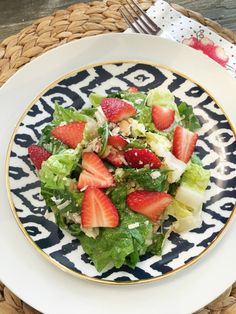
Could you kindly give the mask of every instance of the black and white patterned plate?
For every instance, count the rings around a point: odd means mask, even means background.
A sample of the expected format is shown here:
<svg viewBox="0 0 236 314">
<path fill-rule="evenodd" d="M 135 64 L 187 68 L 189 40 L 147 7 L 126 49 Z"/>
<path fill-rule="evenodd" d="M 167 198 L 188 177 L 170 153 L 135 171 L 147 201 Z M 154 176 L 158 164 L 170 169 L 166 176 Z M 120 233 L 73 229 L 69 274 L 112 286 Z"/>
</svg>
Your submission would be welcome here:
<svg viewBox="0 0 236 314">
<path fill-rule="evenodd" d="M 21 228 L 34 245 L 51 261 L 61 268 L 81 277 L 96 281 L 101 281 L 109 283 L 135 283 L 159 279 L 187 266 L 198 260 L 221 234 L 232 217 L 236 199 L 236 142 L 234 133 L 227 118 L 215 101 L 206 91 L 191 80 L 168 69 L 143 62 L 115 62 L 111 63 L 87 67 L 65 77 L 53 84 L 36 99 L 22 118 L 15 132 L 10 146 L 9 171 L 9 182 L 10 200 L 13 210 Z M 104 94 L 122 89 L 127 89 L 128 86 L 137 86 L 142 92 L 156 87 L 167 88 L 174 94 L 177 103 L 184 101 L 193 107 L 201 122 L 202 126 L 199 135 L 197 150 L 203 162 L 205 168 L 211 170 L 211 180 L 206 193 L 206 199 L 203 209 L 203 222 L 201 227 L 180 235 L 172 232 L 165 246 L 163 255 L 159 257 L 148 254 L 144 255 L 134 270 L 125 266 L 119 269 L 111 268 L 99 274 L 83 250 L 78 240 L 63 230 L 59 229 L 55 223 L 53 215 L 47 207 L 40 193 L 40 186 L 37 174 L 27 155 L 27 147 L 36 142 L 40 136 L 41 130 L 51 121 L 55 100 L 66 107 L 72 107 L 79 109 L 88 105 L 88 95 L 92 92 Z"/>
</svg>

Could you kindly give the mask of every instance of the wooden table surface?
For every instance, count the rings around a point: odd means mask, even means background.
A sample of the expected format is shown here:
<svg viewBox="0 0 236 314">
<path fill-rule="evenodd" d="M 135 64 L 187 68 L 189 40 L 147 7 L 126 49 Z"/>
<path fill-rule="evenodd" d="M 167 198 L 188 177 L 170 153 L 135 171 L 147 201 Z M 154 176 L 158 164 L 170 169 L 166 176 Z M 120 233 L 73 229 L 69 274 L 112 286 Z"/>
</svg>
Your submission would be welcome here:
<svg viewBox="0 0 236 314">
<path fill-rule="evenodd" d="M 5 38 L 20 31 L 23 28 L 32 23 L 33 20 L 43 16 L 50 15 L 53 11 L 64 8 L 79 1 L 84 2 L 89 0 L 15 0 L 0 0 L 0 41 Z M 206 17 L 218 21 L 221 25 L 234 31 L 236 31 L 236 0 L 174 0 L 172 1 L 168 0 L 168 2 L 172 2 L 183 6 L 186 8 L 199 12 Z"/>
</svg>

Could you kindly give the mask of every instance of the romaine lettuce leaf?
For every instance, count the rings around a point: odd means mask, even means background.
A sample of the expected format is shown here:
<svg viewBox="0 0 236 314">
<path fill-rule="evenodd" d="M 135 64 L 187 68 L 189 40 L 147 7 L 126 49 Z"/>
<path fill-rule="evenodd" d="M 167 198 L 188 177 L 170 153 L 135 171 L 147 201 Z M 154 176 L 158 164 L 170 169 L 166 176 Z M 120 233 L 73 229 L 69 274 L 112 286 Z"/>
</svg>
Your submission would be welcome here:
<svg viewBox="0 0 236 314">
<path fill-rule="evenodd" d="M 45 184 L 41 182 L 41 193 L 45 201 L 47 206 L 51 208 L 53 211 L 55 216 L 56 222 L 59 226 L 66 229 L 68 228 L 67 219 L 67 213 L 79 212 L 82 205 L 83 193 L 79 192 L 76 190 L 71 190 L 69 187 L 65 186 L 61 189 L 54 189 L 48 188 Z"/>
<path fill-rule="evenodd" d="M 155 126 L 152 120 L 152 112 L 151 107 L 150 107 L 143 105 L 142 109 L 141 107 L 140 110 L 140 111 L 137 117 L 138 122 L 144 125 L 146 129 L 146 130 L 151 132 L 156 130 Z"/>
<path fill-rule="evenodd" d="M 199 210 L 201 208 L 205 198 L 204 195 L 204 191 L 200 191 L 192 188 L 187 185 L 184 185 L 181 183 L 176 192 L 175 198 L 179 201 L 185 205 L 190 207 L 195 210 Z"/>
<path fill-rule="evenodd" d="M 100 106 L 101 101 L 104 97 L 105 99 L 105 97 L 95 93 L 91 93 L 89 96 L 89 100 L 93 108 L 98 108 L 96 107 Z"/>
<path fill-rule="evenodd" d="M 181 124 L 186 128 L 192 131 L 195 131 L 201 128 L 201 125 L 198 118 L 197 117 L 194 113 L 192 107 L 187 105 L 185 102 L 183 102 L 178 105 L 178 109 L 181 119 Z"/>
<path fill-rule="evenodd" d="M 191 230 L 200 226 L 202 222 L 201 213 L 201 208 L 197 209 L 199 210 L 194 210 L 180 202 L 175 199 L 173 199 L 171 204 L 168 207 L 165 212 L 165 216 L 171 215 L 172 216 L 176 218 L 176 220 L 173 224 L 173 230 L 178 233 L 186 232 Z"/>
<path fill-rule="evenodd" d="M 47 188 L 56 189 L 63 189 L 71 173 L 76 167 L 79 161 L 81 153 L 81 148 L 79 144 L 76 150 L 70 149 L 65 150 L 58 154 L 50 156 L 47 160 L 42 163 L 42 167 L 39 172 L 39 177 L 41 181 Z"/>
<path fill-rule="evenodd" d="M 150 169 L 144 168 L 140 169 L 126 168 L 125 170 L 124 168 L 125 174 L 125 176 L 126 180 L 130 180 L 134 181 L 137 185 L 147 191 L 160 191 L 158 192 L 165 191 L 168 187 L 167 179 L 168 173 L 168 171 L 163 170 L 163 171 L 155 169 Z"/>
<path fill-rule="evenodd" d="M 190 162 L 187 168 L 182 177 L 181 184 L 189 187 L 195 190 L 200 192 L 204 192 L 206 189 L 209 183 L 210 176 L 210 172 L 209 170 L 205 170 L 201 165 L 191 162 Z"/>
<path fill-rule="evenodd" d="M 189 216 L 192 215 L 193 211 L 191 208 L 185 205 L 178 201 L 174 198 L 173 198 L 171 203 L 166 210 L 166 214 L 174 217 L 178 220 Z"/>
<path fill-rule="evenodd" d="M 190 207 L 195 210 L 199 210 L 201 208 L 204 201 L 204 192 L 208 185 L 210 176 L 210 171 L 206 170 L 201 166 L 197 164 L 190 162 L 188 165 L 187 169 L 184 173 L 181 179 L 180 185 L 177 189 L 175 197 L 179 201 L 185 205 Z"/>
<path fill-rule="evenodd" d="M 95 239 L 89 238 L 83 234 L 79 235 L 80 242 L 84 250 L 90 257 L 94 263 L 97 270 L 102 271 L 107 266 L 113 264 L 117 268 L 118 268 L 125 264 L 133 268 L 139 260 L 139 256 L 145 253 L 149 245 L 149 241 L 146 239 L 151 239 L 153 227 L 151 223 L 143 216 L 133 212 L 127 209 L 126 211 L 120 211 L 120 225 L 116 228 L 101 228 L 99 235 Z M 137 228 L 131 228 L 133 224 L 137 224 Z"/>
<path fill-rule="evenodd" d="M 164 162 L 163 163 L 166 169 L 169 170 L 168 181 L 170 183 L 178 182 L 185 171 L 187 167 L 187 164 L 180 160 L 175 157 L 171 152 L 167 152 L 164 158 Z"/>
<path fill-rule="evenodd" d="M 156 255 L 160 256 L 162 252 L 163 245 L 165 237 L 166 236 L 162 233 L 158 233 L 153 236 L 153 243 L 149 246 L 148 251 L 155 255 Z"/>
<path fill-rule="evenodd" d="M 126 185 L 120 185 L 122 186 L 113 187 L 115 188 L 110 188 L 109 195 L 113 204 L 117 207 L 120 209 L 118 210 L 124 210 L 126 207 L 127 187 Z"/>
<path fill-rule="evenodd" d="M 129 121 L 130 124 L 131 122 L 131 133 L 133 137 L 134 138 L 141 137 L 145 137 L 146 132 L 145 125 L 134 119 L 131 118 L 127 121 Z"/>
<path fill-rule="evenodd" d="M 146 135 L 146 139 L 151 149 L 154 153 L 160 157 L 165 157 L 167 153 L 169 153 L 171 149 L 172 145 L 171 141 L 165 136 L 158 133 L 147 132 Z"/>
<path fill-rule="evenodd" d="M 147 144 L 145 139 L 140 138 L 138 139 L 130 140 L 130 141 L 126 147 L 126 149 L 131 148 L 147 148 Z"/>
<path fill-rule="evenodd" d="M 61 106 L 56 102 L 55 103 L 55 107 L 53 115 L 53 119 L 52 123 L 55 125 L 59 125 L 62 123 L 69 123 L 75 121 L 84 121 L 84 123 L 87 119 L 87 116 L 77 111 L 73 108 L 64 108 Z"/>
<path fill-rule="evenodd" d="M 147 99 L 147 103 L 149 106 L 156 105 L 165 106 L 174 109 L 173 106 L 173 105 L 175 102 L 174 96 L 173 95 L 169 90 L 165 89 L 156 88 L 151 90 L 148 93 Z"/>
<path fill-rule="evenodd" d="M 98 129 L 98 134 L 101 138 L 101 147 L 99 151 L 99 156 L 101 156 L 105 153 L 107 145 L 109 132 L 108 123 L 106 122 L 104 122 L 102 126 L 99 128 Z"/>
<path fill-rule="evenodd" d="M 85 115 L 89 117 L 94 117 L 94 115 L 97 110 L 96 108 L 85 108 L 81 110 L 80 109 L 80 113 Z"/>
<path fill-rule="evenodd" d="M 171 233 L 173 229 L 173 227 L 171 226 L 166 227 L 168 228 L 163 227 L 163 223 L 159 228 L 158 232 L 153 235 L 152 243 L 147 250 L 153 254 L 161 256 L 159 255 L 161 255 L 166 241 Z"/>
</svg>

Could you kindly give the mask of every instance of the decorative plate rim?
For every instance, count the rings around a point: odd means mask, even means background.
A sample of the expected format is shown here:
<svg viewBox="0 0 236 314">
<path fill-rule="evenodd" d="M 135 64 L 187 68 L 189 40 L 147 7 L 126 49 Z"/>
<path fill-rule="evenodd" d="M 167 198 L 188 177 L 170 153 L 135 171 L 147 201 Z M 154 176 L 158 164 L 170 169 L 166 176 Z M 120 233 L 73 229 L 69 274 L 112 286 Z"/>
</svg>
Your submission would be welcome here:
<svg viewBox="0 0 236 314">
<path fill-rule="evenodd" d="M 88 64 L 65 74 L 53 81 L 48 85 L 37 95 L 33 99 L 25 108 L 15 126 L 10 139 L 7 150 L 5 162 L 5 180 L 7 192 L 7 197 L 14 217 L 18 226 L 26 238 L 41 255 L 48 261 L 61 270 L 74 276 L 75 277 L 92 282 L 100 283 L 106 285 L 132 285 L 143 284 L 158 281 L 174 274 L 193 265 L 198 261 L 216 245 L 224 235 L 232 222 L 233 218 L 236 214 L 236 202 L 226 223 L 218 233 L 214 240 L 199 254 L 190 261 L 183 265 L 176 268 L 171 271 L 156 277 L 146 279 L 142 279 L 126 281 L 117 281 L 100 279 L 83 274 L 80 273 L 66 267 L 58 262 L 41 249 L 30 236 L 21 222 L 19 217 L 17 214 L 11 192 L 9 172 L 10 156 L 15 136 L 20 125 L 20 124 L 36 101 L 55 85 L 61 81 L 85 70 L 93 68 L 97 66 L 119 63 L 143 64 L 167 70 L 171 72 L 179 75 L 197 85 L 207 94 L 208 94 L 222 112 L 230 126 L 232 132 L 236 141 L 236 128 L 218 100 L 204 87 L 199 83 L 187 75 L 182 73 L 179 71 L 172 68 L 172 67 L 161 64 L 140 59 L 130 59 L 124 60 L 113 60 Z"/>
</svg>

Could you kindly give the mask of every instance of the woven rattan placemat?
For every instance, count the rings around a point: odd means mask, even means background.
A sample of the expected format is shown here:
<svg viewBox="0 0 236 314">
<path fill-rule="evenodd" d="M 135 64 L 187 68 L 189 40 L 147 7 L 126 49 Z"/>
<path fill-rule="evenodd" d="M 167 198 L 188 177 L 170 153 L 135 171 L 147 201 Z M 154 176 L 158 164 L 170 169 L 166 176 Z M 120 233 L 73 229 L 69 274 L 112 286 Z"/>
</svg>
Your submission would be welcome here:
<svg viewBox="0 0 236 314">
<path fill-rule="evenodd" d="M 49 16 L 38 19 L 31 25 L 27 27 L 17 34 L 7 38 L 0 43 L 0 87 L 9 78 L 21 67 L 36 57 L 53 48 L 76 39 L 99 34 L 111 32 L 122 32 L 128 27 L 120 15 L 119 10 L 120 6 L 126 2 L 126 0 L 108 0 L 106 1 L 95 1 L 88 3 L 80 3 L 72 5 L 66 9 L 57 11 Z M 33 309 L 13 294 L 4 284 L 0 283 L 0 314 L 35 314 L 40 312 Z M 219 298 L 196 313 L 201 314 L 236 314 L 236 283 L 233 286 L 228 288 Z M 173 7 L 184 15 L 195 20 L 211 29 L 232 43 L 236 45 L 236 34 L 220 25 L 216 22 L 204 17 L 198 13 L 184 8 L 176 4 L 172 4 Z M 139 0 L 141 7 L 146 10 L 152 5 L 153 0 Z"/>
</svg>

